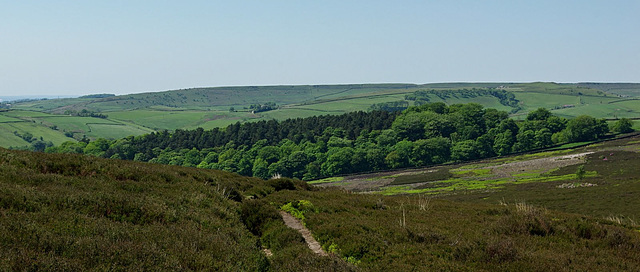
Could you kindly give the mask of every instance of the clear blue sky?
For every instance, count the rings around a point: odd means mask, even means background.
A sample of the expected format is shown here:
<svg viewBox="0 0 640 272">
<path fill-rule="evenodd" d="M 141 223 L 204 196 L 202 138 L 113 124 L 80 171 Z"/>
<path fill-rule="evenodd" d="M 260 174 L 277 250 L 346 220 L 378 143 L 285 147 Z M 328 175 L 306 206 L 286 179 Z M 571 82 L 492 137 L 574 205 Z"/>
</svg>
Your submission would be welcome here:
<svg viewBox="0 0 640 272">
<path fill-rule="evenodd" d="M 516 0 L 494 1 L 413 1 L 339 0 L 307 1 L 303 0 L 217 1 L 120 1 L 0 1 L 0 95 L 66 95 L 98 93 L 132 93 L 204 86 L 296 84 L 372 83 L 385 82 L 414 83 L 449 82 L 521 82 L 544 81 L 567 82 L 640 82 L 640 1 L 526 1 Z"/>
</svg>

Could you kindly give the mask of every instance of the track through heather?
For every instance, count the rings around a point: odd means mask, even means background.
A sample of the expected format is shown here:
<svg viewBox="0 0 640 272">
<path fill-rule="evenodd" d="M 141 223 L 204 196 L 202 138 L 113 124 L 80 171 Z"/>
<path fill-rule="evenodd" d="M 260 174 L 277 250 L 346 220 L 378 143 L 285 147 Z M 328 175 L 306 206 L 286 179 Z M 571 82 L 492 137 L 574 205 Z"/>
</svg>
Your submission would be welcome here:
<svg viewBox="0 0 640 272">
<path fill-rule="evenodd" d="M 319 243 L 315 239 L 311 234 L 310 230 L 305 227 L 302 222 L 288 213 L 283 211 L 279 211 L 287 227 L 291 228 L 298 231 L 302 235 L 310 249 L 315 253 L 321 256 L 328 256 L 328 254 L 324 251 Z"/>
</svg>

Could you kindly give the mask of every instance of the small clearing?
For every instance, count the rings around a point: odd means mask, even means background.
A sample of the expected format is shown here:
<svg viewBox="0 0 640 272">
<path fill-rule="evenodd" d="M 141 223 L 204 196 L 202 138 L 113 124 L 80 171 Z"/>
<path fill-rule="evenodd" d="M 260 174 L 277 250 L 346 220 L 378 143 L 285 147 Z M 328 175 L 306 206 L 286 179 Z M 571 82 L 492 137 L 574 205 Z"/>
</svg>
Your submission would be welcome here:
<svg viewBox="0 0 640 272">
<path fill-rule="evenodd" d="M 425 177 L 428 175 L 436 175 L 441 170 L 454 173 L 457 170 L 467 171 L 465 170 L 475 171 L 481 169 L 489 169 L 488 174 L 483 176 L 472 176 L 471 179 L 476 180 L 495 180 L 509 178 L 515 181 L 519 179 L 518 176 L 524 173 L 529 173 L 542 174 L 566 166 L 584 163 L 584 157 L 594 152 L 583 152 L 581 153 L 515 161 L 498 163 L 490 160 L 483 162 L 486 166 L 467 168 L 467 166 L 479 165 L 474 163 L 468 164 L 464 164 L 457 168 L 450 166 L 437 166 L 421 169 L 402 170 L 380 173 L 357 175 L 345 177 L 340 181 L 327 183 L 317 184 L 317 186 L 324 187 L 338 187 L 355 192 L 377 192 L 389 187 L 394 187 L 393 183 L 398 177 L 407 176 Z M 424 188 L 436 184 L 434 182 L 441 179 L 433 179 L 429 178 L 429 181 L 420 181 L 403 184 L 403 186 L 410 188 Z M 450 177 L 441 177 L 444 181 Z"/>
<path fill-rule="evenodd" d="M 581 163 L 584 162 L 583 158 L 587 155 L 595 152 L 583 152 L 583 153 L 543 158 L 521 161 L 513 162 L 497 165 L 483 167 L 483 169 L 492 169 L 493 178 L 513 177 L 511 176 L 516 173 L 534 170 L 548 170 Z"/>
<path fill-rule="evenodd" d="M 288 213 L 283 211 L 279 211 L 287 227 L 291 228 L 298 231 L 302 235 L 310 249 L 315 253 L 321 256 L 328 256 L 328 254 L 324 251 L 319 243 L 311 234 L 310 230 L 307 229 L 299 220 Z"/>
</svg>

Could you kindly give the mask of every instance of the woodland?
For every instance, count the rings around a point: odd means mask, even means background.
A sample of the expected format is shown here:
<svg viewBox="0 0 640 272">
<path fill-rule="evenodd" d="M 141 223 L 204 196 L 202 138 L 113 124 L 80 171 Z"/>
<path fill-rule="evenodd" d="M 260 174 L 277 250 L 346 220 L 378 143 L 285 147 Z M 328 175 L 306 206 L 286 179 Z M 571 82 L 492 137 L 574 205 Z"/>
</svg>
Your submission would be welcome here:
<svg viewBox="0 0 640 272">
<path fill-rule="evenodd" d="M 632 122 L 624 117 L 610 125 L 604 120 L 585 115 L 570 119 L 555 116 L 549 111 L 543 108 L 530 112 L 524 120 L 512 120 L 507 112 L 489 108 L 473 103 L 447 105 L 441 102 L 425 103 L 401 111 L 359 111 L 342 114 L 290 119 L 281 121 L 273 120 L 248 123 L 235 123 L 224 128 L 164 131 L 115 140 L 99 139 L 93 141 L 67 142 L 60 145 L 47 147 L 45 151 L 49 153 L 78 153 L 99 157 L 222 170 L 265 179 L 275 176 L 281 176 L 309 180 L 339 175 L 467 161 L 540 149 L 560 144 L 591 141 L 604 138 L 611 132 L 623 133 L 632 131 Z"/>
</svg>

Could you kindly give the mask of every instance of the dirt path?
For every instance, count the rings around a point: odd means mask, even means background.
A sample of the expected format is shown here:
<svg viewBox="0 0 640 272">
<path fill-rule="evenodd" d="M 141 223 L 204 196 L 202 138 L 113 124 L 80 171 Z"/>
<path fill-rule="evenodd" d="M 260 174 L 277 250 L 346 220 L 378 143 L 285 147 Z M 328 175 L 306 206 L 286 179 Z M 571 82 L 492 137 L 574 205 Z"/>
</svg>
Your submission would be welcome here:
<svg viewBox="0 0 640 272">
<path fill-rule="evenodd" d="M 298 219 L 287 213 L 283 211 L 279 211 L 286 225 L 291 228 L 300 232 L 311 250 L 315 253 L 321 256 L 328 256 L 328 254 L 324 251 L 319 243 L 313 237 L 310 232 Z"/>
</svg>

